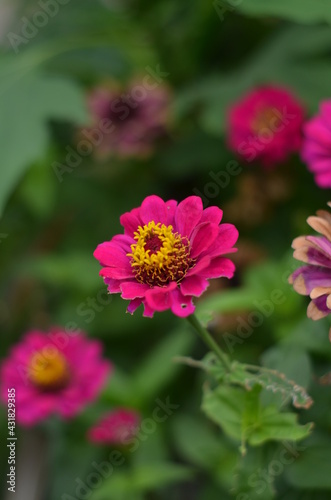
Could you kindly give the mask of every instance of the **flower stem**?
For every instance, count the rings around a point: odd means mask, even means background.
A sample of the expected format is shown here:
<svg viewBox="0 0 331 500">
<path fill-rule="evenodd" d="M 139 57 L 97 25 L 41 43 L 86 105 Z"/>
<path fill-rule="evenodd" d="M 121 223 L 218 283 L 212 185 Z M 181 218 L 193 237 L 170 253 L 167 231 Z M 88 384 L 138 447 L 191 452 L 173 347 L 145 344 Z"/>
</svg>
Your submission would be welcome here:
<svg viewBox="0 0 331 500">
<path fill-rule="evenodd" d="M 187 319 L 208 347 L 211 348 L 221 362 L 224 368 L 227 372 L 231 372 L 231 363 L 226 355 L 212 337 L 207 330 L 201 324 L 194 314 L 187 317 Z"/>
</svg>

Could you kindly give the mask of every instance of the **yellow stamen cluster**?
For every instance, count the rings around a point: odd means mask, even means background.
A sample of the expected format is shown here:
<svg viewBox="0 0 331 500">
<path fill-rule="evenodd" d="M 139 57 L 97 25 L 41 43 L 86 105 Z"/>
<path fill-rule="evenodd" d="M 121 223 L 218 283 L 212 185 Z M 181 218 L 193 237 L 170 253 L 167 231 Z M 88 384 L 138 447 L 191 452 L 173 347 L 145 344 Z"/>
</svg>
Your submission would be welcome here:
<svg viewBox="0 0 331 500">
<path fill-rule="evenodd" d="M 69 377 L 69 371 L 66 359 L 58 349 L 52 349 L 51 353 L 45 350 L 45 352 L 41 350 L 33 354 L 30 360 L 28 368 L 28 376 L 31 382 L 40 389 L 49 390 L 53 390 L 61 388 L 65 386 Z"/>
<path fill-rule="evenodd" d="M 273 131 L 275 126 L 277 127 L 281 122 L 279 114 L 276 114 L 276 110 L 274 108 L 266 107 L 258 113 L 252 123 L 252 128 L 255 133 L 259 133 L 264 131 L 265 129 Z"/>
<path fill-rule="evenodd" d="M 135 272 L 135 276 L 138 282 L 148 284 L 151 286 L 163 286 L 172 281 L 178 282 L 183 279 L 187 271 L 193 262 L 189 256 L 190 252 L 188 238 L 183 238 L 177 233 L 173 232 L 173 227 L 152 221 L 143 226 L 139 226 L 137 230 L 134 234 L 134 239 L 138 242 L 131 245 L 131 253 L 127 254 L 131 259 L 131 265 Z"/>
</svg>

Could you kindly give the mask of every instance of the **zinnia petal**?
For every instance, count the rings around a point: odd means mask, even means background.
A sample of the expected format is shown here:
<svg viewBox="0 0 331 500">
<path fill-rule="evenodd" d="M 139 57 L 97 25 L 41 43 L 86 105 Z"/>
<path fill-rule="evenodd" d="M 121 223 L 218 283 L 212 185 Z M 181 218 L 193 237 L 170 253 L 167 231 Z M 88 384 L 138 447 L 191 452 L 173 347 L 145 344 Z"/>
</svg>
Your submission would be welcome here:
<svg viewBox="0 0 331 500">
<path fill-rule="evenodd" d="M 180 285 L 180 289 L 181 293 L 185 296 L 188 295 L 192 295 L 197 297 L 201 295 L 207 288 L 209 284 L 206 278 L 204 278 L 200 276 L 193 275 L 193 276 L 186 277 Z"/>
<path fill-rule="evenodd" d="M 175 216 L 176 229 L 181 235 L 185 236 L 190 237 L 191 234 L 194 228 L 200 221 L 202 215 L 203 209 L 202 202 L 201 198 L 195 196 L 191 196 L 179 203 Z"/>
<path fill-rule="evenodd" d="M 125 282 L 120 285 L 120 286 L 122 293 L 122 298 L 132 300 L 136 298 L 141 298 L 145 296 L 146 292 L 150 289 L 148 285 L 140 283 L 135 282 L 131 281 L 133 282 Z"/>
<path fill-rule="evenodd" d="M 219 233 L 219 226 L 213 223 L 205 222 L 197 226 L 192 233 L 191 238 L 191 258 L 195 259 L 197 257 L 203 252 L 207 251 L 207 249 L 211 247 Z"/>
<path fill-rule="evenodd" d="M 140 216 L 143 223 L 146 224 L 152 220 L 156 223 L 161 222 L 159 223 L 165 224 L 167 223 L 168 211 L 165 202 L 159 197 L 155 195 L 146 197 L 143 202 L 140 211 Z"/>
<path fill-rule="evenodd" d="M 154 288 L 147 291 L 145 295 L 147 304 L 153 309 L 157 311 L 164 311 L 170 308 L 172 303 L 171 297 L 171 293 L 177 288 L 177 284 L 175 282 L 171 282 L 168 286 L 161 288 L 163 287 Z"/>
</svg>

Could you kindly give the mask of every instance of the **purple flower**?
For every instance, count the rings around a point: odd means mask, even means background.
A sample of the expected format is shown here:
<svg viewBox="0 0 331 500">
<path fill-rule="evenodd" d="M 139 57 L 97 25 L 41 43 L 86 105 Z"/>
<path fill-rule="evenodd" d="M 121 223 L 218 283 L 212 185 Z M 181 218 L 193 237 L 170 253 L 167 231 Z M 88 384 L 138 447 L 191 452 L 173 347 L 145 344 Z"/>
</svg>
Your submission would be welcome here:
<svg viewBox="0 0 331 500">
<path fill-rule="evenodd" d="M 109 132 L 105 134 L 101 143 L 98 147 L 99 156 L 107 156 L 114 155 L 122 158 L 135 156 L 142 157 L 148 156 L 153 150 L 154 142 L 165 133 L 169 117 L 170 92 L 164 85 L 159 85 L 152 89 L 148 89 L 138 82 L 133 82 L 125 89 L 113 85 L 98 87 L 91 92 L 88 98 L 88 104 L 94 123 L 94 127 L 106 122 Z"/>
<path fill-rule="evenodd" d="M 323 210 L 317 211 L 317 216 L 310 216 L 307 220 L 308 224 L 322 236 L 302 236 L 295 239 L 292 244 L 295 258 L 307 264 L 299 268 L 289 277 L 289 281 L 298 293 L 304 295 L 309 295 L 312 300 L 309 305 L 307 310 L 307 314 L 310 319 L 317 320 L 323 318 L 331 313 L 331 214 Z M 327 205 L 331 206 L 330 201 Z"/>
</svg>

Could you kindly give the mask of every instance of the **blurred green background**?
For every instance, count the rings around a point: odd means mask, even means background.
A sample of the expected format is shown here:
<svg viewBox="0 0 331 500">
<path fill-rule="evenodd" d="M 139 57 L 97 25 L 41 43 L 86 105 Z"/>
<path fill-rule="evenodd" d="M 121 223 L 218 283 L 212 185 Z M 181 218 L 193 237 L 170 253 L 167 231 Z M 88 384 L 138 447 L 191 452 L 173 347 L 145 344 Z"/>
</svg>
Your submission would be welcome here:
<svg viewBox="0 0 331 500">
<path fill-rule="evenodd" d="M 308 412 L 300 412 L 301 423 L 314 421 L 316 427 L 293 462 L 272 470 L 270 463 L 280 460 L 283 444 L 271 442 L 257 448 L 249 448 L 246 457 L 239 455 L 239 443 L 223 434 L 200 410 L 203 374 L 173 362 L 174 355 L 202 356 L 206 351 L 185 322 L 167 313 L 157 314 L 153 320 L 143 318 L 140 310 L 133 316 L 125 314 L 126 302 L 114 295 L 105 306 L 98 300 L 105 287 L 98 274 L 99 266 L 92 256 L 95 246 L 120 232 L 119 215 L 139 205 L 149 193 L 179 200 L 198 192 L 205 196 L 211 172 L 225 171 L 228 162 L 237 158 L 225 145 L 226 115 L 228 107 L 257 85 L 273 83 L 287 87 L 304 102 L 308 116 L 317 111 L 319 102 L 330 97 L 331 67 L 331 4 L 326 0 L 235 0 L 230 1 L 182 0 L 134 0 L 2 1 L 0 8 L 0 148 L 1 159 L 0 212 L 1 293 L 0 297 L 1 357 L 31 327 L 47 330 L 51 325 L 76 326 L 104 342 L 105 352 L 117 369 L 99 400 L 69 424 L 54 419 L 32 432 L 19 429 L 18 454 L 33 468 L 43 456 L 44 483 L 35 500 L 75 499 L 75 478 L 87 478 L 93 461 L 102 461 L 112 450 L 87 444 L 86 429 L 105 410 L 121 405 L 136 408 L 149 419 L 158 400 L 168 398 L 180 407 L 142 441 L 135 453 L 126 452 L 126 463 L 86 497 L 92 500 L 231 499 L 323 500 L 330 498 L 331 482 L 331 391 L 313 380 L 330 369 L 331 351 L 327 336 L 328 320 L 314 323 L 306 318 L 307 299 L 295 295 L 285 278 L 296 267 L 289 248 L 294 237 L 308 232 L 306 218 L 327 203 L 330 194 L 318 188 L 298 156 L 268 173 L 257 165 L 243 165 L 240 173 L 204 201 L 224 209 L 224 221 L 236 224 L 241 234 L 235 259 L 238 271 L 231 283 L 217 279 L 198 306 L 198 313 L 204 320 L 214 314 L 210 328 L 226 351 L 230 351 L 227 334 L 236 334 L 239 318 L 245 318 L 254 308 L 254 302 L 268 298 L 274 289 L 281 289 L 286 299 L 246 341 L 233 345 L 233 357 L 278 369 L 308 389 L 316 403 Z M 165 72 L 164 83 L 172 90 L 171 117 L 166 136 L 159 141 L 151 157 L 126 159 L 86 157 L 72 172 L 64 172 L 61 183 L 54 170 L 54 162 L 64 163 L 68 145 L 75 149 L 77 129 L 91 124 L 85 100 L 88 90 L 111 79 L 124 84 L 137 76 L 144 76 L 150 69 Z M 46 10 L 51 8 L 43 27 L 36 27 L 37 13 Z M 7 413 L 1 408 L 1 433 L 5 443 Z M 0 447 L 1 470 L 6 471 L 7 449 Z M 28 459 L 24 453 L 28 442 L 31 447 Z M 98 305 L 91 311 L 89 299 Z M 5 477 L 1 486 L 5 495 Z"/>
</svg>

